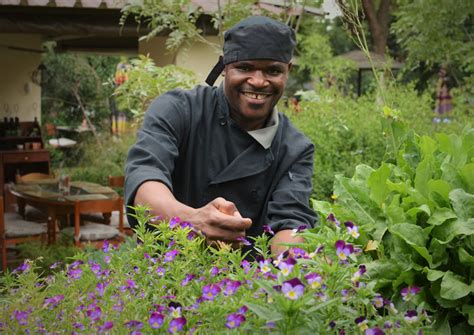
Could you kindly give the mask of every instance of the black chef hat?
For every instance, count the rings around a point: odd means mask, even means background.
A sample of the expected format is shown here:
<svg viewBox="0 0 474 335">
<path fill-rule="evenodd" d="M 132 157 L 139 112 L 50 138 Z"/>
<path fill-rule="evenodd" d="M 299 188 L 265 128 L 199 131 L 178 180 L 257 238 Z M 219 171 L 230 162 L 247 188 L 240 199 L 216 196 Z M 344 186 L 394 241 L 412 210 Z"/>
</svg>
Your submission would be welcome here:
<svg viewBox="0 0 474 335">
<path fill-rule="evenodd" d="M 223 58 L 222 55 L 218 62 L 211 71 L 205 82 L 212 86 L 223 70 L 225 65 L 233 62 L 246 60 L 263 59 L 274 60 L 286 63 L 289 63 L 293 55 L 293 51 L 296 44 L 295 32 L 292 28 L 280 22 L 264 16 L 251 16 L 241 21 L 228 30 L 224 36 Z"/>
</svg>

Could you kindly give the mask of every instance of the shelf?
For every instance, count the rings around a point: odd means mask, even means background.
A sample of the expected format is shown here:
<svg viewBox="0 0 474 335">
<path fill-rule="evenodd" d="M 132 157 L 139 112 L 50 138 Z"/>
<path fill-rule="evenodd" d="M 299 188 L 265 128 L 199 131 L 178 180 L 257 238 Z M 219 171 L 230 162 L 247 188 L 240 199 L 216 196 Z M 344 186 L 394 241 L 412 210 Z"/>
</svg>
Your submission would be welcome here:
<svg viewBox="0 0 474 335">
<path fill-rule="evenodd" d="M 35 141 L 39 141 L 42 142 L 42 137 L 40 136 L 9 136 L 7 137 L 0 137 L 0 141 L 6 141 L 4 142 L 11 141 L 24 141 L 29 142 L 31 139 L 31 142 Z"/>
</svg>

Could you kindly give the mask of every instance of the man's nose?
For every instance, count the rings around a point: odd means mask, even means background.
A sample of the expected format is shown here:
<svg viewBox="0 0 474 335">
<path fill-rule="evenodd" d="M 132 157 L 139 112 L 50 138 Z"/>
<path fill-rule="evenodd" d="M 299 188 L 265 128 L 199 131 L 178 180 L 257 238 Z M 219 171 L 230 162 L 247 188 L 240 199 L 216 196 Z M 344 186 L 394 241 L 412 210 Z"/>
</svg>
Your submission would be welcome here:
<svg viewBox="0 0 474 335">
<path fill-rule="evenodd" d="M 249 78 L 248 81 L 249 84 L 255 87 L 265 87 L 269 85 L 268 81 L 263 71 L 257 70 L 259 71 L 254 71 Z"/>
</svg>

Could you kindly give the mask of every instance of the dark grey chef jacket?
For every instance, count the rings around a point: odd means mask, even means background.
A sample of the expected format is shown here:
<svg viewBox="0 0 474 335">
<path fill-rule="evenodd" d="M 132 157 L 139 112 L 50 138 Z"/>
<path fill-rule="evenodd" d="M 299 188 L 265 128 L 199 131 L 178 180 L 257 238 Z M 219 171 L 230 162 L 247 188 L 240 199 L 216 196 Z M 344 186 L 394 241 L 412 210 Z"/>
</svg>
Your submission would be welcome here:
<svg viewBox="0 0 474 335">
<path fill-rule="evenodd" d="M 242 129 L 230 118 L 228 104 L 221 87 L 199 86 L 189 91 L 181 90 L 174 90 L 163 95 L 154 100 L 147 112 L 136 143 L 130 150 L 126 167 L 125 200 L 127 205 L 133 205 L 136 192 L 140 185 L 147 181 L 159 181 L 167 185 L 178 201 L 195 208 L 200 208 L 219 196 L 235 203 L 241 215 L 252 219 L 253 225 L 247 232 L 247 236 L 257 236 L 263 233 L 263 225 L 268 224 L 275 232 L 285 229 L 293 229 L 304 225 L 313 226 L 317 217 L 310 207 L 309 200 L 312 189 L 311 183 L 314 147 L 310 141 L 293 127 L 285 115 L 278 113 L 278 127 L 270 146 L 266 149 L 255 139 Z M 132 226 L 136 225 L 136 220 L 129 215 L 128 220 Z M 134 210 L 127 209 L 129 214 Z"/>
</svg>

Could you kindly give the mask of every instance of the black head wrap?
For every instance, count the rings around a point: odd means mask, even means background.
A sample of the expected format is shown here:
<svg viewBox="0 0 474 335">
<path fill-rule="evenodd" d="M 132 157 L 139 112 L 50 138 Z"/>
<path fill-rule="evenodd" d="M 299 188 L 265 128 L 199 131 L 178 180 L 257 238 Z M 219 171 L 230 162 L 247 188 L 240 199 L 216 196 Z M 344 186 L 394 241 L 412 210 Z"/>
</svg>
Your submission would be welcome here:
<svg viewBox="0 0 474 335">
<path fill-rule="evenodd" d="M 264 16 L 252 16 L 241 21 L 228 30 L 224 36 L 223 58 L 221 55 L 218 62 L 211 71 L 205 82 L 212 86 L 223 70 L 225 65 L 234 62 L 239 61 L 261 59 L 273 60 L 287 63 L 291 60 L 296 43 L 295 33 L 292 28 L 280 22 Z"/>
</svg>

